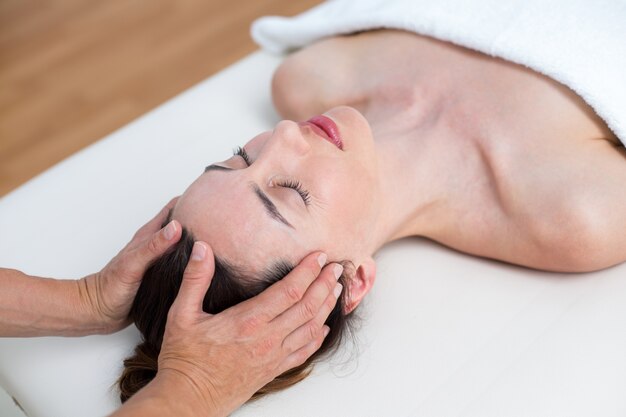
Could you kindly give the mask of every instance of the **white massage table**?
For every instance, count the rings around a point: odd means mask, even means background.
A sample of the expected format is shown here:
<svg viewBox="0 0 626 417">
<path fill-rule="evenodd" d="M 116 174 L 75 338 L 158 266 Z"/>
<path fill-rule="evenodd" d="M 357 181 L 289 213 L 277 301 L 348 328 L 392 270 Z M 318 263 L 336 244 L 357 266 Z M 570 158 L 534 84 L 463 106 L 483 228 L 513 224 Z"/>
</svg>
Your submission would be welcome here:
<svg viewBox="0 0 626 417">
<path fill-rule="evenodd" d="M 297 386 L 249 405 L 233 414 L 238 417 L 297 417 L 330 416 L 353 417 L 401 417 L 626 416 L 626 264 L 596 273 L 573 275 L 538 272 L 463 255 L 423 239 L 409 239 L 389 245 L 378 254 L 379 274 L 375 287 L 362 307 L 363 324 L 358 333 L 358 357 L 350 346 L 329 361 L 318 365 L 313 375 Z M 36 275 L 77 278 L 100 269 L 130 238 L 133 232 L 173 196 L 181 193 L 209 162 L 228 156 L 232 149 L 261 131 L 271 129 L 278 119 L 271 105 L 269 91 L 271 73 L 280 60 L 259 51 L 70 158 L 0 200 L 0 264 Z M 117 390 L 112 388 L 126 357 L 138 341 L 138 332 L 133 326 L 115 335 L 78 338 L 0 339 L 0 386 L 19 401 L 29 417 L 70 417 L 105 416 L 119 405 Z M 0 415 L 14 415 L 10 401 L 3 401 Z"/>
</svg>

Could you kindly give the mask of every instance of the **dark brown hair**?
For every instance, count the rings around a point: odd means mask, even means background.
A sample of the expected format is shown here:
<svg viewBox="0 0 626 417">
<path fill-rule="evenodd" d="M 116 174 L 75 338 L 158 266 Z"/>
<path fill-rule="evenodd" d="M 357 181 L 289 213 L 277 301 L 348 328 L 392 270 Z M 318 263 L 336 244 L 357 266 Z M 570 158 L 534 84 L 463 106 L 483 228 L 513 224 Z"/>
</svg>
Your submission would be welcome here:
<svg viewBox="0 0 626 417">
<path fill-rule="evenodd" d="M 157 260 L 147 269 L 129 314 L 142 336 L 142 342 L 136 347 L 132 356 L 124 360 L 124 370 L 118 381 L 121 401 L 124 402 L 152 380 L 158 371 L 158 357 L 163 337 L 168 311 L 177 295 L 194 242 L 193 236 L 183 227 L 181 239 L 175 246 Z M 293 269 L 293 265 L 283 262 L 275 263 L 259 277 L 246 276 L 241 270 L 215 257 L 215 275 L 203 302 L 203 310 L 208 313 L 215 314 L 258 294 L 275 282 L 281 279 Z M 326 321 L 330 331 L 319 350 L 312 355 L 305 363 L 282 374 L 267 384 L 253 395 L 252 399 L 286 388 L 306 378 L 311 371 L 314 361 L 334 351 L 339 346 L 345 331 L 351 329 L 352 313 L 345 315 L 343 311 L 348 289 L 346 280 L 351 269 L 349 262 L 340 262 L 344 267 L 344 273 L 340 280 L 344 288 L 335 307 Z"/>
</svg>

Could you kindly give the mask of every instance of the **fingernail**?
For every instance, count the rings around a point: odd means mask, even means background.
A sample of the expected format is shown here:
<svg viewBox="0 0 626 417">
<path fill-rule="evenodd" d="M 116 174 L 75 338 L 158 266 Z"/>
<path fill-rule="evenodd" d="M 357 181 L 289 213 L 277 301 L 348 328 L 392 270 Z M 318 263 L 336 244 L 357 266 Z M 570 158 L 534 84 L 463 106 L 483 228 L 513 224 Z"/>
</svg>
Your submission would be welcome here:
<svg viewBox="0 0 626 417">
<path fill-rule="evenodd" d="M 331 329 L 327 326 L 324 326 L 323 331 L 323 336 L 325 337 L 329 334 L 330 330 Z"/>
<path fill-rule="evenodd" d="M 339 279 L 343 271 L 343 266 L 339 264 L 335 264 L 333 271 L 334 275 L 337 280 Z"/>
<path fill-rule="evenodd" d="M 337 283 L 334 289 L 334 294 L 335 298 L 338 298 L 341 293 L 343 286 L 339 283 Z"/>
<path fill-rule="evenodd" d="M 321 267 L 322 267 L 326 264 L 327 256 L 325 253 L 321 253 L 318 257 L 318 262 L 320 266 Z"/>
<path fill-rule="evenodd" d="M 175 227 L 174 221 L 170 221 L 164 229 L 164 237 L 168 240 L 172 240 L 175 234 L 176 230 L 176 225 Z"/>
<path fill-rule="evenodd" d="M 192 250 L 192 254 L 191 259 L 194 260 L 198 261 L 203 260 L 206 254 L 206 247 L 202 244 L 199 242 L 195 242 Z"/>
</svg>

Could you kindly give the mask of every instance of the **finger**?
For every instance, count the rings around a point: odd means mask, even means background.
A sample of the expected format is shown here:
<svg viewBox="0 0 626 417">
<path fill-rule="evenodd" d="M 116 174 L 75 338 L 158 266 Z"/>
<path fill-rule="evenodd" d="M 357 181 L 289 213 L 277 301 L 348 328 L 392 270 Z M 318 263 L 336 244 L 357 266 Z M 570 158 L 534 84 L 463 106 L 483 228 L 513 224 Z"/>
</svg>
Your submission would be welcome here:
<svg viewBox="0 0 626 417">
<path fill-rule="evenodd" d="M 301 300 L 310 285 L 318 276 L 322 267 L 326 261 L 326 255 L 320 252 L 314 252 L 305 258 L 288 274 L 281 280 L 271 286 L 260 294 L 253 298 L 242 303 L 235 308 L 238 310 L 247 310 L 264 322 L 269 322 L 282 313 Z"/>
<path fill-rule="evenodd" d="M 342 266 L 338 264 L 332 264 L 325 267 L 318 278 L 307 290 L 305 295 L 301 300 L 271 322 L 275 325 L 277 333 L 288 335 L 298 328 L 316 317 L 323 306 L 328 297 L 333 295 L 336 288 L 338 278 L 341 274 L 343 270 Z"/>
<path fill-rule="evenodd" d="M 180 196 L 176 196 L 169 201 L 164 208 L 164 211 L 169 212 L 169 210 L 173 209 L 177 202 Z"/>
<path fill-rule="evenodd" d="M 161 256 L 173 245 L 179 240 L 182 234 L 182 227 L 177 221 L 173 220 L 160 230 L 152 234 L 150 238 L 140 243 L 138 247 L 132 249 L 124 256 L 124 250 L 121 255 L 125 257 L 123 270 L 127 271 L 127 275 L 140 279 L 149 265 L 156 259 Z"/>
<path fill-rule="evenodd" d="M 314 340 L 323 326 L 336 304 L 338 298 L 341 293 L 342 288 L 341 284 L 337 283 L 333 293 L 329 294 L 320 309 L 316 317 L 293 331 L 283 342 L 283 347 L 287 352 L 291 353 L 296 351 Z"/>
<path fill-rule="evenodd" d="M 296 351 L 286 357 L 279 367 L 279 372 L 281 374 L 291 369 L 301 365 L 320 348 L 329 331 L 329 327 L 325 326 L 323 327 L 315 339 Z"/>
<path fill-rule="evenodd" d="M 149 222 L 142 226 L 135 234 L 132 240 L 140 239 L 154 233 L 159 230 L 167 219 L 171 211 L 174 207 L 179 197 L 175 197 L 169 201 L 168 204 L 163 207 L 156 216 L 152 218 Z"/>
<path fill-rule="evenodd" d="M 207 291 L 211 283 L 214 272 L 214 260 L 213 253 L 209 245 L 203 242 L 197 241 L 194 244 L 189 262 L 183 275 L 183 279 L 177 296 L 171 308 L 171 313 L 183 317 L 193 317 L 199 313 L 202 313 L 202 304 Z"/>
</svg>

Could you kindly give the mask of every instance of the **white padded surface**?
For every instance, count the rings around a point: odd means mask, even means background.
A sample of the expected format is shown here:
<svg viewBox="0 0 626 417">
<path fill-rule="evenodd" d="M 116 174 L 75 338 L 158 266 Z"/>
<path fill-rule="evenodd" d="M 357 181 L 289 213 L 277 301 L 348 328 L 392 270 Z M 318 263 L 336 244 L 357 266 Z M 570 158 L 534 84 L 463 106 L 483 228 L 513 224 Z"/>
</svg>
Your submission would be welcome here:
<svg viewBox="0 0 626 417">
<path fill-rule="evenodd" d="M 24 415 L 18 404 L 16 404 L 13 398 L 0 387 L 0 409 L 3 417 L 24 417 Z"/>
<path fill-rule="evenodd" d="M 234 414 L 239 417 L 278 417 L 481 416 L 626 416 L 626 264 L 593 274 L 572 275 L 543 273 L 466 256 L 421 239 L 408 239 L 385 247 L 378 255 L 379 275 L 375 287 L 362 308 L 363 325 L 358 334 L 358 359 L 349 347 L 328 362 L 319 365 L 311 377 L 294 387 L 247 406 Z M 269 79 L 279 60 L 260 51 L 197 86 L 46 172 L 0 201 L 0 264 L 36 275 L 77 278 L 99 269 L 125 244 L 135 230 L 173 196 L 183 191 L 208 163 L 228 156 L 231 149 L 264 130 L 271 129 L 278 119 L 270 104 Z M 134 326 L 115 335 L 74 338 L 0 339 L 0 385 L 19 401 L 30 417 L 56 416 L 77 417 L 106 415 L 118 406 L 117 393 L 111 388 L 120 372 L 122 359 L 129 354 L 139 338 Z"/>
</svg>

